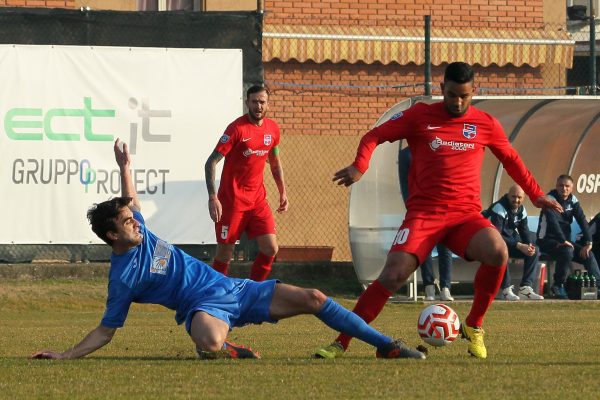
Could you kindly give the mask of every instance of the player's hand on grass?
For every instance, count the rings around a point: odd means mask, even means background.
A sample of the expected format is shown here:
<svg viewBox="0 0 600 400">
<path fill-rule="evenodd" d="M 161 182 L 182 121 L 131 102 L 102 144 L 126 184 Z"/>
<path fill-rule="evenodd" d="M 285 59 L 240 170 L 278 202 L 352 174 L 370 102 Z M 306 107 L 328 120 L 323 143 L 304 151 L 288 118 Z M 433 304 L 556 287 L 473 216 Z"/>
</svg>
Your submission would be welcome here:
<svg viewBox="0 0 600 400">
<path fill-rule="evenodd" d="M 347 187 L 361 179 L 363 174 L 356 169 L 353 165 L 347 167 L 336 172 L 333 177 L 332 181 L 337 182 L 338 185 L 343 185 Z"/>
<path fill-rule="evenodd" d="M 537 198 L 534 205 L 539 208 L 546 209 L 550 209 L 555 211 L 559 213 L 563 213 L 563 209 L 561 205 L 553 198 L 549 196 L 545 195 Z"/>
<path fill-rule="evenodd" d="M 31 359 L 62 359 L 65 357 L 60 353 L 55 352 L 48 350 L 42 350 L 35 353 L 30 356 Z"/>
</svg>

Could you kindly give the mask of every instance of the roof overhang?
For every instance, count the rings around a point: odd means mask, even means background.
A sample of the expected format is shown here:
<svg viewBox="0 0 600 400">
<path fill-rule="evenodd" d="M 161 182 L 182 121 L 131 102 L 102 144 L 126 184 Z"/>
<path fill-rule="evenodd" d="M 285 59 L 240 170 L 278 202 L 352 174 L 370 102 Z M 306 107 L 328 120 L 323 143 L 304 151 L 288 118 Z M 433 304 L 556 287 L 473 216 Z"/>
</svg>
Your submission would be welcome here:
<svg viewBox="0 0 600 400">
<path fill-rule="evenodd" d="M 283 61 L 296 60 L 300 62 L 312 61 L 317 63 L 328 62 L 337 63 L 342 62 L 357 63 L 357 62 L 407 65 L 411 63 L 422 65 L 425 61 L 425 41 L 422 29 L 367 27 L 272 25 L 264 27 L 263 38 L 263 61 L 270 61 L 276 59 Z M 565 31 L 536 30 L 492 31 L 441 29 L 431 29 L 431 61 L 434 66 L 458 60 L 473 64 L 487 66 L 494 64 L 501 66 L 508 65 L 537 67 L 547 64 L 558 64 L 566 68 L 571 68 L 575 43 Z"/>
</svg>

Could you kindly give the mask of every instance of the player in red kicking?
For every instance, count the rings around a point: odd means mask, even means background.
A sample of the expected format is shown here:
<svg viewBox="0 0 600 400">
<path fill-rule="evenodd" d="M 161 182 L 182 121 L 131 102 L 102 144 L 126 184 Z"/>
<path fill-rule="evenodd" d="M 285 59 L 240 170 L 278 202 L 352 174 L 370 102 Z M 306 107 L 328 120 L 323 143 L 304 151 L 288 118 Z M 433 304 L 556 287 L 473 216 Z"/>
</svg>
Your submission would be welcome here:
<svg viewBox="0 0 600 400">
<path fill-rule="evenodd" d="M 213 268 L 226 275 L 233 254 L 235 243 L 245 231 L 249 239 L 256 238 L 259 249 L 259 253 L 252 265 L 250 279 L 257 281 L 264 281 L 270 273 L 272 264 L 278 249 L 274 219 L 266 197 L 263 175 L 265 164 L 268 160 L 271 172 L 279 192 L 279 205 L 276 212 L 285 212 L 289 206 L 279 154 L 280 131 L 278 125 L 267 117 L 269 92 L 265 86 L 252 86 L 247 91 L 246 105 L 249 113 L 238 118 L 229 125 L 205 165 L 205 176 L 209 199 L 209 214 L 215 224 L 217 247 Z M 215 189 L 215 174 L 216 164 L 225 157 L 218 194 Z"/>
<path fill-rule="evenodd" d="M 373 150 L 381 143 L 405 139 L 411 149 L 413 161 L 409 174 L 409 197 L 406 203 L 407 213 L 388 254 L 384 268 L 379 276 L 360 297 L 353 311 L 368 323 L 376 318 L 391 295 L 401 287 L 424 260 L 436 243 L 442 243 L 456 254 L 468 260 L 477 260 L 481 263 L 474 280 L 474 298 L 470 312 L 461 327 L 462 336 L 469 341 L 469 353 L 478 358 L 487 358 L 487 352 L 484 342 L 483 319 L 501 284 L 508 257 L 506 244 L 495 227 L 481 215 L 480 186 L 480 172 L 486 146 L 499 159 L 508 173 L 524 190 L 536 206 L 560 210 L 560 205 L 553 199 L 546 196 L 509 142 L 503 129 L 497 119 L 470 105 L 475 91 L 474 72 L 468 64 L 456 62 L 447 66 L 442 85 L 443 101 L 429 105 L 420 102 L 404 112 L 392 116 L 390 120 L 368 132 L 361 140 L 353 164 L 335 173 L 333 180 L 340 185 L 348 186 L 359 180 L 367 169 Z M 341 356 L 348 347 L 351 337 L 341 334 L 334 343 L 317 350 L 315 357 L 332 358 Z"/>
</svg>

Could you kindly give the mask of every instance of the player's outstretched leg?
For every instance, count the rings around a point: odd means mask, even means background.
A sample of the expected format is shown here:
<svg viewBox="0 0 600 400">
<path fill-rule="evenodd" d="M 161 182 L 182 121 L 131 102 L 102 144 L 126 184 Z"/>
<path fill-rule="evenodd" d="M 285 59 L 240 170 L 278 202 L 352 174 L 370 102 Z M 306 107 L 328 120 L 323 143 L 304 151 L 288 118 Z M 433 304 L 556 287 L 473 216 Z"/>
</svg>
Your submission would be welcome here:
<svg viewBox="0 0 600 400">
<path fill-rule="evenodd" d="M 394 340 L 382 334 L 370 326 L 361 318 L 343 307 L 328 297 L 319 312 L 314 314 L 332 329 L 343 332 L 351 337 L 356 337 L 363 341 L 372 345 L 377 348 L 376 355 L 379 358 L 402 358 L 425 359 L 425 355 L 419 351 L 410 348 L 400 340 Z M 319 349 L 315 355 L 316 358 L 336 358 L 337 356 L 331 357 L 323 356 Z M 344 351 L 340 347 L 331 351 L 339 351 L 342 355 Z M 337 345 L 333 344 L 330 346 L 334 347 Z"/>
<path fill-rule="evenodd" d="M 367 324 L 373 321 L 381 311 L 388 300 L 393 293 L 388 290 L 376 279 L 362 294 L 352 312 L 361 318 Z M 314 356 L 317 358 L 337 358 L 342 356 L 348 347 L 352 337 L 345 333 L 341 333 L 334 342 L 330 344 L 317 349 Z"/>
<path fill-rule="evenodd" d="M 407 358 L 424 359 L 425 355 L 419 351 L 413 350 L 405 346 L 399 346 L 396 351 L 389 350 L 389 346 L 393 339 L 381 333 L 367 324 L 363 319 L 343 307 L 316 289 L 306 289 L 279 283 L 275 288 L 269 311 L 270 316 L 274 321 L 302 314 L 313 314 L 328 326 L 337 331 L 359 339 L 373 346 L 383 355 L 388 355 L 388 358 Z"/>
<path fill-rule="evenodd" d="M 387 302 L 394 292 L 400 288 L 407 280 L 410 275 L 417 269 L 418 265 L 417 259 L 414 255 L 401 251 L 395 251 L 392 249 L 388 254 L 384 267 L 379 277 L 369 285 L 369 286 L 362 294 L 352 312 L 360 317 L 367 324 L 371 323 L 380 313 Z M 335 358 L 341 356 L 348 347 L 353 335 L 348 335 L 347 332 L 339 335 L 337 339 L 331 344 L 320 348 L 315 352 L 315 357 L 324 358 Z"/>
</svg>

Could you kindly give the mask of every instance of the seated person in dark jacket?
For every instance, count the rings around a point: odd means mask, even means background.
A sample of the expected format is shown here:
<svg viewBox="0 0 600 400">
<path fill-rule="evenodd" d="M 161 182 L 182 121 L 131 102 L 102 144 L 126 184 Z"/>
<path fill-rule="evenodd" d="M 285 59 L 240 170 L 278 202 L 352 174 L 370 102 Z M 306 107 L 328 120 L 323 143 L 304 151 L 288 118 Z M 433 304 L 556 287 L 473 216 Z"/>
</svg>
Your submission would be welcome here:
<svg viewBox="0 0 600 400">
<path fill-rule="evenodd" d="M 600 258 L 600 212 L 589 222 L 589 231 L 592 238 L 592 250 L 597 262 Z"/>
<path fill-rule="evenodd" d="M 533 233 L 528 230 L 527 213 L 522 203 L 525 195 L 520 185 L 513 185 L 505 195 L 498 201 L 492 204 L 484 213 L 498 229 L 507 245 L 510 257 L 524 259 L 523 274 L 517 296 L 513 291 L 513 285 L 510 285 L 511 280 L 508 268 L 507 268 L 501 285 L 502 299 L 514 301 L 521 299 L 540 300 L 544 297 L 534 292 L 532 287 L 539 260 L 539 250 L 532 242 Z"/>
<path fill-rule="evenodd" d="M 562 175 L 557 178 L 556 187 L 548 195 L 556 199 L 563 208 L 563 212 L 559 213 L 549 209 L 541 212 L 537 235 L 537 242 L 542 252 L 546 253 L 556 261 L 554 280 L 551 290 L 555 297 L 567 299 L 567 295 L 564 286 L 565 281 L 570 270 L 572 261 L 582 264 L 589 273 L 595 276 L 596 280 L 600 281 L 600 273 L 596 259 L 592 250 L 592 238 L 584 212 L 576 196 L 572 195 L 573 185 L 573 178 L 568 175 Z M 574 218 L 582 230 L 582 242 L 577 243 L 572 240 L 571 225 Z"/>
</svg>

